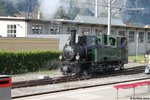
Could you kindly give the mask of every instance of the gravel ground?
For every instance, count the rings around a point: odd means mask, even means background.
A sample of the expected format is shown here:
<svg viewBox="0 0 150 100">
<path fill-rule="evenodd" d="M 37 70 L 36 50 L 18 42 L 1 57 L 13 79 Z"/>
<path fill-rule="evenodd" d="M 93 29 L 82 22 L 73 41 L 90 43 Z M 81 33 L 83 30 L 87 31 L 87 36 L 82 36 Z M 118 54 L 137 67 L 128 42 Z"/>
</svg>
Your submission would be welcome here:
<svg viewBox="0 0 150 100">
<path fill-rule="evenodd" d="M 36 80 L 37 79 L 43 78 L 44 76 L 48 76 L 46 74 L 38 74 L 38 73 L 34 73 L 32 74 L 31 72 L 30 74 L 21 74 L 21 75 L 14 75 L 14 76 L 12 76 L 12 82 L 18 82 L 18 81 L 28 81 L 28 80 Z M 143 66 L 144 64 L 138 64 L 138 63 L 128 63 L 128 64 L 125 64 L 125 68 L 131 68 L 131 67 L 135 67 L 135 66 Z M 61 76 L 61 73 L 59 72 L 59 70 L 56 71 L 56 73 L 58 73 L 58 76 Z M 48 77 L 54 77 L 52 74 L 51 76 Z M 56 76 L 55 77 L 56 77 Z"/>
<path fill-rule="evenodd" d="M 36 73 L 22 74 L 16 75 L 12 75 L 12 82 L 26 81 L 33 80 L 43 79 L 45 77 L 49 77 L 50 78 L 55 77 L 62 76 L 59 70 L 57 70 L 53 73 L 57 73 L 57 75 L 49 74 L 51 75 L 43 74 Z"/>
<path fill-rule="evenodd" d="M 150 78 L 150 75 L 147 75 L 143 73 L 139 74 L 129 75 L 123 75 L 119 76 L 111 77 L 96 79 L 85 80 L 83 81 L 84 80 L 80 81 L 72 82 L 57 84 L 49 85 L 42 86 L 32 87 L 24 88 L 16 89 L 12 89 L 12 97 L 26 95 L 36 93 L 47 92 L 51 91 L 60 90 L 72 88 L 75 88 L 85 86 L 97 85 L 102 84 L 117 82 L 126 81 L 137 79 L 146 78 Z"/>
<path fill-rule="evenodd" d="M 131 75 L 124 75 L 111 77 L 96 79 L 84 80 L 80 81 L 72 82 L 57 84 L 47 85 L 43 86 L 31 87 L 26 88 L 12 89 L 12 97 L 26 95 L 44 92 L 48 92 L 52 90 L 54 91 L 59 90 L 67 89 L 71 88 L 75 88 L 84 86 L 88 86 L 102 84 L 117 82 L 132 80 L 137 79 L 146 78 L 150 78 L 150 75 L 144 74 L 144 71 L 143 73 Z M 30 79 L 28 80 L 33 79 L 37 79 L 37 75 L 36 74 L 34 75 L 29 76 L 31 75 L 26 75 L 15 77 L 14 78 L 22 79 L 27 78 L 24 80 Z M 127 69 L 127 67 L 140 66 L 144 64 L 140 64 L 130 63 L 126 65 L 125 65 Z"/>
</svg>

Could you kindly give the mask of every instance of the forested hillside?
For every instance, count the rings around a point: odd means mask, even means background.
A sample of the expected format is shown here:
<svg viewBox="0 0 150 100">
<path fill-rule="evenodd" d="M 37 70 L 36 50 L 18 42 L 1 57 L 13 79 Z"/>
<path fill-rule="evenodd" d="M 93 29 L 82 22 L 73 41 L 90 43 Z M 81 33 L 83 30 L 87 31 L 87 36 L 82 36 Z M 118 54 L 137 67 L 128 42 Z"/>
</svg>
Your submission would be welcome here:
<svg viewBox="0 0 150 100">
<path fill-rule="evenodd" d="M 12 16 L 16 13 L 21 12 L 19 11 L 28 12 L 32 12 L 37 4 L 38 4 L 37 0 L 0 0 L 0 16 Z"/>
<path fill-rule="evenodd" d="M 138 22 L 139 23 L 146 24 L 150 24 L 150 19 L 149 21 L 150 13 L 150 5 L 149 7 L 150 3 L 150 0 L 128 0 L 126 3 L 126 9 L 128 10 L 125 11 L 124 16 L 124 21 L 128 22 L 137 23 Z M 129 8 L 134 8 L 132 9 L 128 9 Z"/>
<path fill-rule="evenodd" d="M 25 12 L 29 14 L 29 16 L 35 18 L 39 11 L 41 12 L 41 16 L 44 18 L 45 16 L 50 18 L 51 14 L 53 18 L 73 19 L 79 14 L 80 15 L 94 16 L 95 12 L 95 0 L 0 0 L 0 16 L 14 16 L 14 14 L 21 12 Z M 112 17 L 121 19 L 126 23 L 135 23 L 150 24 L 149 15 L 150 17 L 150 0 L 113 0 L 112 5 Z M 107 17 L 107 0 L 98 0 L 98 16 L 105 17 Z"/>
</svg>

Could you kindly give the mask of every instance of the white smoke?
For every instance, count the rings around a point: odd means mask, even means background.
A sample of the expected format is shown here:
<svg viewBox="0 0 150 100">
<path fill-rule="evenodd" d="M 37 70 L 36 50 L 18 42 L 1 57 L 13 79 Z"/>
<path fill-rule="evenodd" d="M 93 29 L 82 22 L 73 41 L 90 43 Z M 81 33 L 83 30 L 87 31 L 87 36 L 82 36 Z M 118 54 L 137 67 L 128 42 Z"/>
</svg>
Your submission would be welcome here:
<svg viewBox="0 0 150 100">
<path fill-rule="evenodd" d="M 60 0 L 38 0 L 40 7 L 39 9 L 41 13 L 43 18 L 45 19 L 43 20 L 49 20 L 53 19 L 55 14 L 57 11 L 57 10 L 61 4 L 60 5 Z"/>
</svg>

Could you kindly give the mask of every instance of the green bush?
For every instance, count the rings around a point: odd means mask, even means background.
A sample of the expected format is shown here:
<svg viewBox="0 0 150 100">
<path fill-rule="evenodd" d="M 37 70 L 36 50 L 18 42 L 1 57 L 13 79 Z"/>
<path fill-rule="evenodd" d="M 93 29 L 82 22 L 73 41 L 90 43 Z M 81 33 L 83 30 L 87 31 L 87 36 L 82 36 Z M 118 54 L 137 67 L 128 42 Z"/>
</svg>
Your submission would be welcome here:
<svg viewBox="0 0 150 100">
<path fill-rule="evenodd" d="M 145 55 L 139 55 L 137 56 L 129 56 L 129 61 L 137 63 L 146 63 L 147 61 L 147 59 L 143 56 Z"/>
<path fill-rule="evenodd" d="M 50 66 L 52 65 L 52 61 L 54 61 L 54 59 L 58 59 L 59 55 L 60 55 L 60 51 L 26 51 L 18 52 L 4 51 L 0 51 L 0 74 L 18 74 L 30 72 L 42 70 L 53 69 L 54 66 Z"/>
</svg>

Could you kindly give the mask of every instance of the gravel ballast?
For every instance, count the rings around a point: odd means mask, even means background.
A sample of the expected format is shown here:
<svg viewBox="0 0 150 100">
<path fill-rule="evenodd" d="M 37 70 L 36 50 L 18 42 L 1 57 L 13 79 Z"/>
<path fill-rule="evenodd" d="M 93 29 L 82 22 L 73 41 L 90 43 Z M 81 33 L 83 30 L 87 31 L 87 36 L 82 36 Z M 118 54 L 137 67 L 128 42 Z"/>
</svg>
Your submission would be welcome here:
<svg viewBox="0 0 150 100">
<path fill-rule="evenodd" d="M 96 79 L 84 80 L 80 81 L 70 82 L 58 84 L 47 85 L 34 87 L 21 88 L 17 89 L 12 89 L 12 97 L 26 95 L 35 94 L 43 92 L 55 91 L 60 90 L 60 91 L 64 89 L 76 88 L 86 86 L 96 85 L 105 84 L 117 82 L 127 81 L 132 80 L 146 78 L 150 78 L 150 75 L 147 75 L 142 73 L 142 74 L 127 75 L 123 75 L 119 76 L 111 77 Z"/>
</svg>

